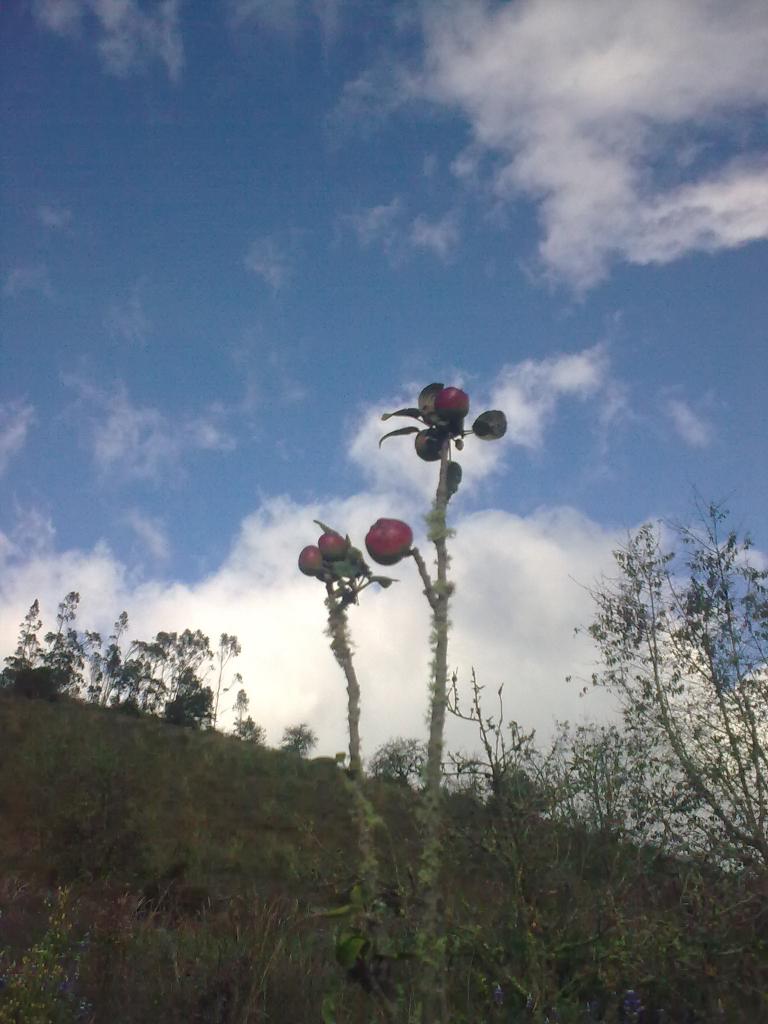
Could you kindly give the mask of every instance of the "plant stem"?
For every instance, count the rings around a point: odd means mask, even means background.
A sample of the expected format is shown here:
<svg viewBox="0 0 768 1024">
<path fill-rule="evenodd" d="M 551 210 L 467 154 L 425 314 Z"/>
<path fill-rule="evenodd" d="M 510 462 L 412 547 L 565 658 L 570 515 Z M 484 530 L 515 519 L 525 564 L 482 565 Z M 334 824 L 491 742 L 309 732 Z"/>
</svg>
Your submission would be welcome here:
<svg viewBox="0 0 768 1024">
<path fill-rule="evenodd" d="M 360 777 L 362 768 L 360 752 L 359 720 L 360 716 L 360 689 L 355 670 L 349 640 L 346 604 L 343 598 L 334 592 L 331 584 L 327 584 L 328 634 L 331 639 L 331 649 L 346 678 L 348 701 L 349 749 L 350 758 L 349 777 L 354 780 Z"/>
<path fill-rule="evenodd" d="M 345 596 L 335 593 L 331 584 L 327 584 L 328 634 L 331 639 L 331 649 L 346 678 L 348 699 L 349 750 L 350 764 L 345 778 L 352 794 L 353 814 L 357 827 L 360 858 L 359 875 L 366 913 L 359 923 L 373 939 L 382 924 L 374 907 L 378 886 L 378 865 L 373 832 L 380 819 L 364 792 L 359 730 L 360 708 L 360 691 L 350 646 L 346 608 L 349 601 Z M 370 977 L 371 989 L 383 1012 L 386 1020 L 396 1024 L 396 1008 L 375 978 Z"/>
<path fill-rule="evenodd" d="M 448 565 L 446 511 L 448 499 L 447 474 L 451 442 L 447 438 L 441 451 L 440 472 L 433 508 L 428 518 L 429 536 L 436 549 L 437 579 L 433 585 L 417 550 L 414 554 L 432 612 L 432 639 L 434 654 L 432 663 L 430 729 L 424 780 L 422 823 L 424 838 L 419 877 L 424 903 L 419 942 L 422 965 L 420 996 L 422 1024 L 447 1024 L 446 984 L 444 959 L 443 902 L 440 883 L 441 855 L 441 785 L 448 674 L 448 607 L 451 589 L 447 576 Z"/>
</svg>

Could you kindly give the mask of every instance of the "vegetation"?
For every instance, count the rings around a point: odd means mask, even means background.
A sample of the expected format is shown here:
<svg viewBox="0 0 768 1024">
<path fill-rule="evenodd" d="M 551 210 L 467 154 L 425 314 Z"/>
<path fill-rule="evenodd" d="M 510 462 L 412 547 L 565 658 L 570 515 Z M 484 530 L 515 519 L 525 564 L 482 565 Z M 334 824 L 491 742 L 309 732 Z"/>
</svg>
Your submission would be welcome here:
<svg viewBox="0 0 768 1024">
<path fill-rule="evenodd" d="M 128 617 L 122 612 L 106 645 L 98 633 L 75 629 L 79 594 L 71 591 L 59 606 L 55 629 L 42 636 L 38 602 L 32 603 L 0 680 L 0 1024 L 195 1022 L 218 1024 L 387 1021 L 408 1024 L 610 1020 L 683 1024 L 764 1020 L 768 1010 L 768 573 L 749 564 L 749 542 L 724 529 L 725 513 L 710 507 L 698 528 L 678 527 L 679 553 L 664 551 L 658 530 L 646 525 L 616 554 L 617 577 L 594 586 L 595 620 L 589 628 L 603 660 L 592 682 L 617 694 L 623 716 L 618 724 L 561 725 L 544 746 L 505 712 L 502 685 L 492 711 L 473 672 L 465 707 L 458 675 L 448 678 L 447 504 L 462 478 L 450 446 L 460 450 L 467 433 L 490 441 L 504 433 L 503 413 L 484 412 L 466 432 L 467 394 L 436 384 L 423 390 L 417 408 L 397 411 L 422 423 L 391 434 L 414 434 L 417 457 L 440 465 L 435 503 L 427 520 L 436 555 L 435 581 L 401 520 L 378 520 L 365 541 L 370 557 L 386 566 L 413 556 L 432 614 L 429 739 L 392 739 L 364 767 L 359 734 L 361 691 L 353 660 L 347 612 L 367 587 L 394 583 L 373 573 L 348 538 L 321 523 L 322 536 L 299 555 L 299 569 L 324 584 L 330 646 L 348 685 L 349 756 L 309 758 L 318 738 L 307 722 L 286 727 L 279 750 L 267 748 L 237 672 L 226 685 L 225 669 L 241 652 L 237 637 L 222 634 L 216 651 L 201 631 L 159 632 L 152 641 L 126 641 Z M 446 714 L 475 724 L 478 749 L 446 753 L 443 738 Z M 235 725 L 229 736 L 217 731 L 221 697 L 236 684 Z"/>
</svg>

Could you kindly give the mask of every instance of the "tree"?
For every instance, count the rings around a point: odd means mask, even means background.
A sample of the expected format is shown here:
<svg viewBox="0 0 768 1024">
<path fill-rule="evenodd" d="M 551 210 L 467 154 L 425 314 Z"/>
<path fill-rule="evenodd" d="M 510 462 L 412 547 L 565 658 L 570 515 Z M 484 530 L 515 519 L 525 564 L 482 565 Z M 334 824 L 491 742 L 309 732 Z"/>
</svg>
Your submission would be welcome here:
<svg viewBox="0 0 768 1024">
<path fill-rule="evenodd" d="M 198 729 L 211 726 L 213 713 L 213 690 L 208 686 L 204 686 L 195 674 L 193 668 L 186 668 L 177 683 L 172 699 L 166 702 L 163 717 L 169 723 Z"/>
<path fill-rule="evenodd" d="M 37 635 L 42 626 L 42 622 L 39 612 L 39 602 L 35 598 L 20 626 L 18 643 L 14 655 L 4 658 L 6 667 L 3 673 L 3 680 L 6 685 L 12 684 L 15 677 L 20 671 L 32 669 L 40 664 L 42 656 L 42 650 Z"/>
<path fill-rule="evenodd" d="M 41 696 L 51 700 L 59 692 L 65 691 L 76 692 L 82 681 L 82 672 L 85 661 L 86 649 L 76 630 L 70 625 L 75 621 L 80 595 L 72 590 L 58 606 L 56 631 L 49 632 L 44 636 L 45 649 L 39 642 L 38 633 L 42 626 L 37 599 L 33 602 L 20 627 L 19 639 L 14 655 L 5 659 L 6 667 L 2 674 L 4 684 L 16 687 L 18 691 L 29 697 Z"/>
<path fill-rule="evenodd" d="M 123 610 L 114 624 L 113 633 L 110 637 L 106 652 L 102 652 L 102 640 L 100 634 L 93 632 L 86 632 L 85 636 L 88 644 L 89 679 L 87 691 L 90 700 L 102 706 L 106 706 L 112 698 L 118 694 L 121 687 L 121 677 L 124 665 L 120 643 L 128 628 L 128 613 Z"/>
<path fill-rule="evenodd" d="M 368 767 L 369 774 L 374 778 L 406 785 L 420 785 L 426 756 L 426 745 L 418 739 L 398 737 L 385 743 L 378 748 L 370 760 Z"/>
<path fill-rule="evenodd" d="M 768 573 L 753 567 L 749 559 L 750 541 L 723 527 L 728 513 L 713 504 L 701 515 L 698 527 L 674 526 L 673 533 L 684 548 L 679 554 L 663 550 L 658 529 L 646 524 L 614 556 L 620 573 L 616 580 L 604 580 L 592 591 L 598 614 L 589 629 L 600 650 L 604 666 L 592 679 L 619 696 L 628 732 L 643 740 L 649 764 L 669 773 L 669 811 L 685 810 L 686 830 L 678 839 L 683 846 L 702 847 L 722 861 L 758 862 L 768 867 Z"/>
<path fill-rule="evenodd" d="M 264 746 L 266 737 L 264 728 L 256 723 L 248 713 L 249 701 L 246 691 L 241 688 L 237 694 L 235 708 L 237 716 L 233 732 L 236 737 L 242 741 L 251 743 L 260 746 Z"/>
<path fill-rule="evenodd" d="M 264 727 L 255 723 L 252 717 L 249 714 L 244 720 L 236 725 L 234 732 L 235 736 L 242 741 L 250 743 L 256 746 L 265 746 L 266 740 L 266 733 Z"/>
<path fill-rule="evenodd" d="M 189 701 L 193 678 L 202 689 L 211 689 L 202 685 L 204 678 L 208 674 L 213 656 L 208 638 L 199 630 L 193 631 L 186 629 L 181 633 L 160 631 L 151 642 L 134 640 L 122 665 L 117 660 L 112 702 L 121 704 L 126 703 L 144 712 L 165 714 L 165 708 L 170 705 L 177 709 Z M 182 701 L 176 705 L 177 698 Z"/>
<path fill-rule="evenodd" d="M 231 659 L 240 656 L 242 648 L 236 636 L 224 633 L 220 635 L 219 645 L 215 657 L 217 668 L 217 673 L 215 697 L 213 709 L 212 726 L 216 728 L 221 690 L 224 670 L 227 664 Z"/>
<path fill-rule="evenodd" d="M 301 757 L 305 757 L 317 745 L 317 737 L 313 730 L 304 722 L 297 725 L 285 727 L 281 743 L 281 749 L 287 752 L 296 754 Z"/>
<path fill-rule="evenodd" d="M 85 650 L 76 630 L 71 626 L 76 618 L 80 597 L 78 592 L 73 591 L 68 593 L 58 606 L 57 615 L 57 629 L 46 634 L 44 639 L 48 647 L 42 656 L 42 663 L 51 670 L 58 683 L 58 689 L 77 692 L 83 679 L 82 672 L 85 662 Z"/>
<path fill-rule="evenodd" d="M 572 727 L 567 723 L 560 723 L 547 757 L 542 762 L 540 777 L 550 795 L 550 816 L 571 828 L 581 828 L 603 839 L 612 838 L 663 847 L 684 824 L 683 816 L 665 805 L 665 796 L 670 784 L 669 767 L 658 759 L 649 757 L 647 739 L 638 733 L 619 729 L 616 725 L 589 723 Z"/>
</svg>

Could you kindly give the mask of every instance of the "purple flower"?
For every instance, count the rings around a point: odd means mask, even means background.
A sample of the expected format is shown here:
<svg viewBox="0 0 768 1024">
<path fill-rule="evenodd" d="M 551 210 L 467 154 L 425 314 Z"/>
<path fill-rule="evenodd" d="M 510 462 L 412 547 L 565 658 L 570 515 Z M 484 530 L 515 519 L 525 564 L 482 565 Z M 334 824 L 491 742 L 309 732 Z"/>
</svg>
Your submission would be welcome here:
<svg viewBox="0 0 768 1024">
<path fill-rule="evenodd" d="M 494 1004 L 500 1007 L 503 1003 L 504 998 L 503 991 L 500 985 L 498 983 L 493 987 L 492 997 Z"/>
<path fill-rule="evenodd" d="M 633 1024 L 640 1021 L 643 1010 L 642 1002 L 638 994 L 634 990 L 630 989 L 625 992 L 620 1007 L 620 1021 L 624 1024 Z"/>
</svg>

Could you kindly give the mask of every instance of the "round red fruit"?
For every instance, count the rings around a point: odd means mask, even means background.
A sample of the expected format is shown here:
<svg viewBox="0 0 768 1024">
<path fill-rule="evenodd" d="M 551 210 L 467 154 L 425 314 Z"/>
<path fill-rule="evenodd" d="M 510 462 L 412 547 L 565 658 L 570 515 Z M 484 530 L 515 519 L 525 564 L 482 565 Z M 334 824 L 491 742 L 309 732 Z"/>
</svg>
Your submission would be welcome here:
<svg viewBox="0 0 768 1024">
<path fill-rule="evenodd" d="M 327 531 L 320 536 L 318 540 L 317 545 L 323 557 L 329 561 L 336 561 L 344 558 L 348 550 L 349 546 L 347 539 L 343 537 L 338 533 L 334 531 Z"/>
<path fill-rule="evenodd" d="M 445 417 L 455 420 L 462 419 L 468 414 L 470 405 L 469 396 L 461 389 L 454 387 L 445 387 L 435 397 L 435 411 Z"/>
<path fill-rule="evenodd" d="M 302 573 L 308 576 L 320 576 L 323 571 L 323 556 L 320 548 L 314 545 L 310 545 L 303 548 L 299 556 L 298 563 L 299 568 Z"/>
<path fill-rule="evenodd" d="M 379 519 L 373 524 L 365 538 L 366 547 L 372 559 L 382 565 L 392 565 L 398 562 L 410 551 L 413 541 L 413 534 L 409 524 L 396 519 Z"/>
<path fill-rule="evenodd" d="M 441 452 L 443 444 L 443 439 L 441 436 L 430 429 L 419 431 L 415 438 L 415 447 L 417 454 L 422 460 L 430 462 L 439 460 L 441 456 Z"/>
</svg>

